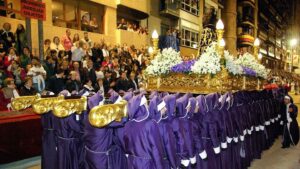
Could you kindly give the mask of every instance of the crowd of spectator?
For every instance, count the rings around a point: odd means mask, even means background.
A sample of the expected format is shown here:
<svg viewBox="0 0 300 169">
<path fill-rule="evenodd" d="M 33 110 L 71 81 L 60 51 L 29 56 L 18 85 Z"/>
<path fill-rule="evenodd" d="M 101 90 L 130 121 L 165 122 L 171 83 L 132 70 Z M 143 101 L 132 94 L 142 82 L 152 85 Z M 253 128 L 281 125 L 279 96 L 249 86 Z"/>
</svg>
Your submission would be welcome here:
<svg viewBox="0 0 300 169">
<path fill-rule="evenodd" d="M 9 23 L 5 23 L 0 31 L 0 110 L 7 109 L 11 99 L 23 95 L 33 95 L 37 93 L 52 92 L 58 95 L 61 91 L 66 90 L 72 94 L 79 94 L 86 91 L 93 92 L 100 90 L 107 93 L 111 88 L 118 92 L 126 91 L 130 89 L 137 90 L 144 87 L 145 78 L 143 71 L 146 66 L 149 62 L 148 57 L 147 46 L 137 49 L 133 46 L 128 46 L 127 44 L 119 45 L 107 45 L 104 41 L 94 42 L 89 36 L 88 32 L 84 32 L 84 37 L 81 38 L 78 33 L 73 35 L 70 29 L 66 29 L 66 33 L 61 38 L 58 36 L 53 37 L 52 42 L 49 38 L 44 41 L 44 58 L 32 54 L 30 49 L 27 45 L 26 32 L 23 25 L 19 24 L 14 34 Z"/>
<path fill-rule="evenodd" d="M 144 34 L 148 35 L 148 29 L 147 27 L 143 27 L 138 25 L 134 23 L 131 23 L 127 21 L 126 21 L 123 17 L 120 22 L 117 27 L 119 29 L 125 30 L 133 32 L 138 32 L 140 34 Z"/>
</svg>

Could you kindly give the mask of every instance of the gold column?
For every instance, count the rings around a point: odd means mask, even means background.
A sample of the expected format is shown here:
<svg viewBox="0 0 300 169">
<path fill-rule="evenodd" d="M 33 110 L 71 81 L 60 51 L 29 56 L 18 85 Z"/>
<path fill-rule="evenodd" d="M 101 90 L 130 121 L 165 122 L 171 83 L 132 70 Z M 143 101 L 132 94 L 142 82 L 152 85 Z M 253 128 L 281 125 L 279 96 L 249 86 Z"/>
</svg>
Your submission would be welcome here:
<svg viewBox="0 0 300 169">
<path fill-rule="evenodd" d="M 237 17 L 237 0 L 226 0 L 224 4 L 224 8 L 222 11 L 222 18 L 224 22 L 225 27 L 227 28 L 224 34 L 224 38 L 227 44 L 227 48 L 229 52 L 233 54 L 235 56 L 237 53 L 236 47 L 237 41 L 237 25 L 236 21 Z"/>
</svg>

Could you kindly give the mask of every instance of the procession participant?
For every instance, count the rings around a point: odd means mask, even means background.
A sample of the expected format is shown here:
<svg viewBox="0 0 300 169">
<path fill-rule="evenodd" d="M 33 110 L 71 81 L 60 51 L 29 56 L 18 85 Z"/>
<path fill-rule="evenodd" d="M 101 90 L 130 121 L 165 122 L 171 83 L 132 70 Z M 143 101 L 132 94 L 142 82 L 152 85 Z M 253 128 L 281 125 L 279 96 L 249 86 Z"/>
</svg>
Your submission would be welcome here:
<svg viewBox="0 0 300 169">
<path fill-rule="evenodd" d="M 80 139 L 82 135 L 81 136 L 80 116 L 79 118 L 77 114 L 71 114 L 71 115 L 63 118 L 59 117 L 54 117 L 53 122 L 57 137 L 57 142 L 58 164 L 58 169 L 80 169 L 80 153 L 82 153 L 82 146 L 79 144 L 82 144 Z M 63 90 L 58 94 L 65 96 L 71 96 L 71 95 L 67 90 Z"/>
<path fill-rule="evenodd" d="M 203 130 L 202 134 L 203 144 L 207 152 L 208 158 L 203 163 L 203 168 L 206 169 L 220 169 L 221 167 L 220 154 L 221 150 L 220 145 L 220 141 L 218 135 L 218 127 L 216 122 L 214 118 L 215 104 L 219 98 L 217 93 L 214 93 L 210 94 L 205 96 L 205 97 L 207 108 L 207 110 L 204 116 L 203 123 L 202 121 L 203 126 Z"/>
<path fill-rule="evenodd" d="M 166 102 L 158 96 L 154 96 L 151 100 L 149 104 L 149 109 L 150 117 L 158 123 L 160 135 L 162 139 L 163 143 L 163 147 L 165 156 L 163 163 L 164 163 L 164 168 L 167 169 L 174 168 L 178 168 L 177 162 L 176 149 L 176 139 L 172 129 L 171 123 L 170 125 L 168 117 L 168 111 L 166 107 L 167 106 L 167 102 Z"/>
<path fill-rule="evenodd" d="M 58 161 L 57 144 L 57 140 L 56 131 L 54 128 L 54 118 L 55 118 L 52 112 L 52 110 L 41 115 L 41 122 L 43 131 L 42 132 L 42 144 L 41 163 L 41 168 L 46 169 L 54 169 L 58 168 Z M 47 95 L 52 95 L 55 93 L 49 92 L 48 91 Z"/>
<path fill-rule="evenodd" d="M 127 158 L 125 154 L 124 139 L 123 141 L 124 133 L 124 125 L 127 120 L 127 116 L 122 119 L 123 124 L 118 127 L 114 128 L 113 135 L 113 143 L 111 150 L 112 162 L 112 168 L 117 169 L 126 169 L 127 167 Z M 131 91 L 129 92 L 125 92 L 123 98 L 117 93 L 113 90 L 110 90 L 109 92 L 110 96 L 109 100 L 113 102 L 111 103 L 117 104 L 124 99 L 124 100 L 128 101 L 133 97 L 133 93 Z"/>
<path fill-rule="evenodd" d="M 286 95 L 284 98 L 284 103 L 286 106 L 285 116 L 283 116 L 284 129 L 283 133 L 283 137 L 282 148 L 289 148 L 291 144 L 292 145 L 295 146 L 298 144 L 299 140 L 299 128 L 297 120 L 298 109 L 296 105 L 294 104 L 292 99 L 290 96 Z"/>
<path fill-rule="evenodd" d="M 124 124 L 117 122 L 113 122 L 111 123 L 107 126 L 101 128 L 97 128 L 91 125 L 88 119 L 89 118 L 86 118 L 84 124 L 84 134 L 83 138 L 85 147 L 85 152 L 84 157 L 86 164 L 85 168 L 88 169 L 103 169 L 112 168 L 111 156 L 111 147 L 113 143 L 113 128 L 122 126 Z M 89 98 L 88 103 L 88 109 L 90 110 L 92 109 L 96 106 L 104 104 L 103 99 L 103 95 L 98 92 L 96 94 Z"/>
<path fill-rule="evenodd" d="M 197 161 L 195 169 L 202 169 L 203 167 L 203 161 L 206 160 L 207 156 L 206 150 L 204 149 L 202 135 L 202 123 L 203 117 L 205 113 L 207 108 L 205 103 L 205 99 L 203 95 L 199 95 L 197 98 L 190 98 L 194 100 L 195 99 L 196 103 L 194 111 L 191 111 L 189 115 L 189 119 L 192 126 L 192 130 L 193 142 L 196 155 L 196 161 Z"/>
<path fill-rule="evenodd" d="M 159 130 L 158 126 L 156 122 L 149 118 L 149 112 L 147 106 L 147 100 L 143 94 L 138 94 L 140 95 L 135 96 L 130 100 L 128 104 L 129 120 L 126 124 L 124 130 L 124 138 L 125 150 L 128 155 L 128 168 L 133 169 L 131 168 L 148 169 L 163 169 L 163 143 L 159 134 Z"/>
<path fill-rule="evenodd" d="M 181 164 L 183 168 L 187 168 L 188 167 L 192 164 L 196 164 L 196 159 L 194 156 L 193 147 L 192 143 L 191 126 L 187 117 L 189 111 L 191 107 L 191 105 L 188 99 L 192 96 L 188 93 L 176 100 L 176 119 L 174 119 L 175 124 L 174 125 L 179 127 L 182 133 L 183 138 L 178 137 L 177 142 L 182 142 L 183 144 L 181 146 L 180 150 L 182 151 L 177 152 L 179 155 L 180 160 L 181 158 Z"/>
<path fill-rule="evenodd" d="M 233 96 L 231 92 L 227 92 L 229 93 L 224 94 L 221 101 L 222 103 L 220 110 L 222 112 L 223 116 L 223 121 L 225 122 L 226 128 L 226 135 L 225 133 L 226 138 L 225 142 L 227 142 L 227 148 L 224 148 L 224 140 L 222 140 L 221 145 L 222 148 L 221 157 L 222 166 L 225 166 L 225 168 L 235 168 L 236 166 L 233 161 L 234 160 L 233 156 L 234 152 L 233 148 L 233 144 L 230 144 L 232 141 L 235 134 L 235 130 L 233 124 L 233 120 L 235 119 L 232 119 L 231 108 L 233 104 Z M 244 134 L 243 137 L 246 134 L 247 130 L 246 130 L 242 133 Z"/>
</svg>

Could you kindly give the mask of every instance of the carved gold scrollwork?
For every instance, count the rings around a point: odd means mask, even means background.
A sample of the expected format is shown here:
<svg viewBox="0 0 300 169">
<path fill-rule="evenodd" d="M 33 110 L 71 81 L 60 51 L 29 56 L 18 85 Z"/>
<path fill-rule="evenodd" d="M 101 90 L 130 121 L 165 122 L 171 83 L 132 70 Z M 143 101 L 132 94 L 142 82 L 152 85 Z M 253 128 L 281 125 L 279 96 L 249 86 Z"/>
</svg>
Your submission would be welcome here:
<svg viewBox="0 0 300 169">
<path fill-rule="evenodd" d="M 238 76 L 230 75 L 227 70 L 223 65 L 221 71 L 216 74 L 212 76 L 208 74 L 208 75 L 185 74 L 177 73 L 171 73 L 167 76 L 159 77 L 149 77 L 149 81 L 151 82 L 150 87 L 146 90 L 154 90 L 172 92 L 192 93 L 205 94 L 216 92 L 222 92 L 242 90 L 251 90 L 262 89 L 263 83 L 263 80 L 258 86 L 257 82 L 257 78 L 253 77 Z M 157 82 L 160 77 L 160 85 L 155 85 L 154 82 Z"/>
<path fill-rule="evenodd" d="M 79 99 L 62 99 L 56 102 L 54 107 L 53 108 L 53 114 L 58 117 L 63 118 L 69 116 L 74 113 L 80 114 L 87 109 L 87 99 L 86 97 L 82 97 Z"/>
<path fill-rule="evenodd" d="M 33 111 L 38 114 L 43 114 L 49 112 L 51 110 L 53 110 L 53 106 L 55 106 L 56 102 L 58 102 L 60 100 L 64 99 L 63 95 L 58 97 L 41 98 L 36 99 L 32 105 Z"/>
<path fill-rule="evenodd" d="M 123 99 L 120 103 L 116 104 L 103 105 L 94 107 L 89 113 L 89 121 L 92 126 L 100 128 L 105 126 L 109 124 L 114 121 L 121 121 L 123 117 L 126 117 L 127 115 L 127 102 L 124 100 Z"/>
<path fill-rule="evenodd" d="M 35 96 L 22 96 L 17 98 L 13 98 L 11 102 L 12 108 L 13 110 L 17 111 L 25 109 L 30 107 L 39 96 L 37 95 L 33 95 Z"/>
</svg>

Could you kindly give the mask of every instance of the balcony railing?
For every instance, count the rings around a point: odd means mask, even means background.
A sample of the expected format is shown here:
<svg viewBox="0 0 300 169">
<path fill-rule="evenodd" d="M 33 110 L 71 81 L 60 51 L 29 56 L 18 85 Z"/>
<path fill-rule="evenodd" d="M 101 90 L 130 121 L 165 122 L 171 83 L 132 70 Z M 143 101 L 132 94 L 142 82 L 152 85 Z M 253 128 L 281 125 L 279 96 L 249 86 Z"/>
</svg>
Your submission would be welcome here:
<svg viewBox="0 0 300 169">
<path fill-rule="evenodd" d="M 179 10 L 179 1 L 177 0 L 168 0 L 164 1 L 159 1 L 161 2 L 160 5 L 160 14 L 164 16 L 171 17 L 179 18 L 180 13 Z"/>
<path fill-rule="evenodd" d="M 242 45 L 247 45 L 252 46 L 254 42 L 254 37 L 252 35 L 243 33 L 244 34 L 239 35 L 238 38 L 238 42 Z"/>
</svg>

